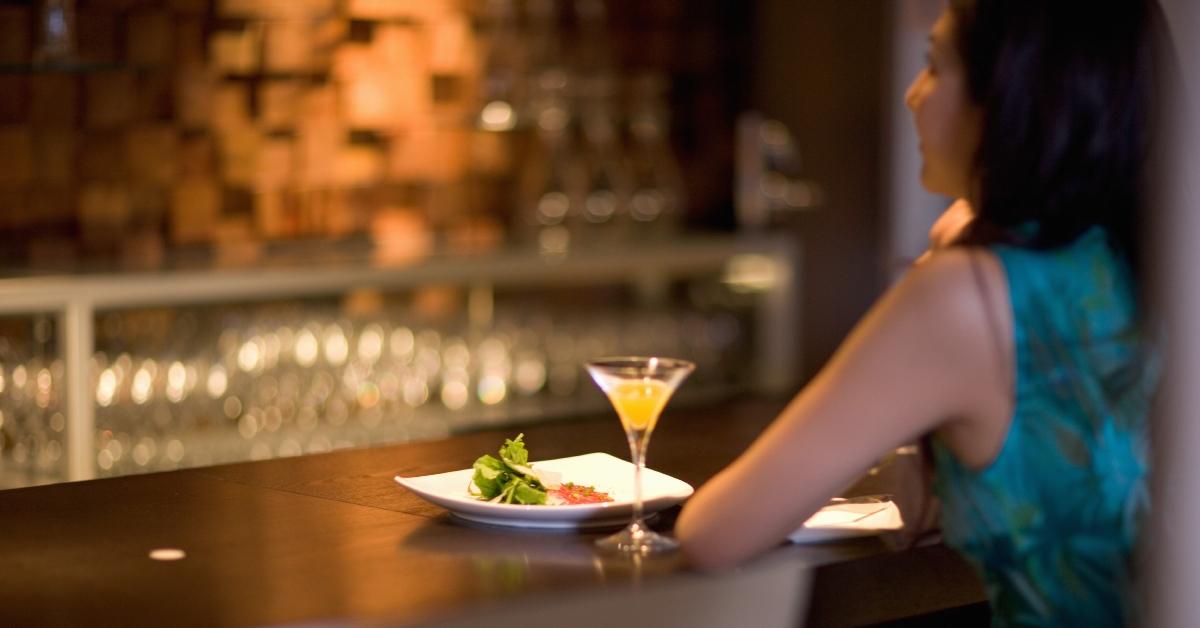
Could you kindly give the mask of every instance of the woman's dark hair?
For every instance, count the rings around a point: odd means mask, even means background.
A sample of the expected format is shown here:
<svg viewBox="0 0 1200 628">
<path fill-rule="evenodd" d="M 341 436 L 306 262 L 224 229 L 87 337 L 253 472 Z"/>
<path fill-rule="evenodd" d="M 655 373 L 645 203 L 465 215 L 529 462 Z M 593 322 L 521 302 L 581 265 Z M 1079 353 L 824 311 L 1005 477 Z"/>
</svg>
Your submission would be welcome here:
<svg viewBox="0 0 1200 628">
<path fill-rule="evenodd" d="M 1153 0 L 1120 0 L 1086 3 L 1057 0 L 950 0 L 949 7 L 957 28 L 957 47 L 965 68 L 968 98 L 983 109 L 983 129 L 973 170 L 978 219 L 966 241 L 978 244 L 1005 242 L 1036 248 L 1052 248 L 1067 244 L 1095 224 L 1104 228 L 1111 243 L 1140 275 L 1144 172 L 1150 149 L 1159 83 L 1153 21 L 1157 16 Z"/>
</svg>

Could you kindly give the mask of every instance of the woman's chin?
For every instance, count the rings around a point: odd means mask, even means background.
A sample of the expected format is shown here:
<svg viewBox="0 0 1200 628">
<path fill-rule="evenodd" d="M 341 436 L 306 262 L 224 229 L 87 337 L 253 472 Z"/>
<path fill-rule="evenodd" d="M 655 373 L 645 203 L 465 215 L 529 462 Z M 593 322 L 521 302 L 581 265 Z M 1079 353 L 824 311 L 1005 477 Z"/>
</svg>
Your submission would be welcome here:
<svg viewBox="0 0 1200 628">
<path fill-rule="evenodd" d="M 937 188 L 935 179 L 929 175 L 927 168 L 923 166 L 920 174 L 919 181 L 924 190 L 932 194 L 941 194 Z"/>
<path fill-rule="evenodd" d="M 956 198 L 962 195 L 953 190 L 954 186 L 947 185 L 937 177 L 931 175 L 927 167 L 923 165 L 920 174 L 919 180 L 923 189 L 931 194 L 951 198 Z"/>
</svg>

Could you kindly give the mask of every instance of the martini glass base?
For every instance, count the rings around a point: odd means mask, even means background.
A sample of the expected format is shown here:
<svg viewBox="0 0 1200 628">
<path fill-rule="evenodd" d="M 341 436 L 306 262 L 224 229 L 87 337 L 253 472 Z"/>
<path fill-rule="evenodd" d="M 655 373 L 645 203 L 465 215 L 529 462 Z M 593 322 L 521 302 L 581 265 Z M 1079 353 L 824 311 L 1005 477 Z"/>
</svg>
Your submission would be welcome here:
<svg viewBox="0 0 1200 628">
<path fill-rule="evenodd" d="M 614 534 L 597 540 L 596 545 L 603 550 L 625 554 L 631 554 L 644 555 L 674 551 L 680 546 L 676 540 L 659 534 L 639 523 L 634 523 Z"/>
</svg>

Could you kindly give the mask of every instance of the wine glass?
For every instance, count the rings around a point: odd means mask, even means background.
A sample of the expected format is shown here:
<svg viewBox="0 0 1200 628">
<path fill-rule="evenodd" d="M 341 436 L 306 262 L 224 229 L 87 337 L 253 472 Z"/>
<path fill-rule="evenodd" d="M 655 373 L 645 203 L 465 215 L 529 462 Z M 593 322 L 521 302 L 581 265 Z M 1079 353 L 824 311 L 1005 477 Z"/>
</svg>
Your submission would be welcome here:
<svg viewBox="0 0 1200 628">
<path fill-rule="evenodd" d="M 629 554 L 641 555 L 675 549 L 678 543 L 651 530 L 644 525 L 641 475 L 645 465 L 645 454 L 651 434 L 664 407 L 678 386 L 694 369 L 694 363 L 678 359 L 659 357 L 612 357 L 589 361 L 585 366 L 592 378 L 605 393 L 616 410 L 627 436 L 634 465 L 634 503 L 631 523 L 622 531 L 597 541 L 597 546 Z"/>
</svg>

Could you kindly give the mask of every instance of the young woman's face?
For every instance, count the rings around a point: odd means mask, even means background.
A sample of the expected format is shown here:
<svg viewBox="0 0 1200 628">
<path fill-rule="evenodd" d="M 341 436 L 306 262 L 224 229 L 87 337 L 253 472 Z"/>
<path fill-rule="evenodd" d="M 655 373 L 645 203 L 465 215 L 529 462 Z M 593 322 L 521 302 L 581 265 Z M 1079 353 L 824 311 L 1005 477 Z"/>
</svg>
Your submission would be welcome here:
<svg viewBox="0 0 1200 628">
<path fill-rule="evenodd" d="M 906 94 L 906 104 L 911 111 L 919 140 L 922 159 L 921 183 L 929 192 L 957 198 L 969 198 L 971 194 L 971 168 L 979 141 L 982 111 L 968 100 L 965 69 L 955 46 L 955 23 L 950 11 L 944 10 L 931 31 L 926 67 L 917 75 Z"/>
</svg>

